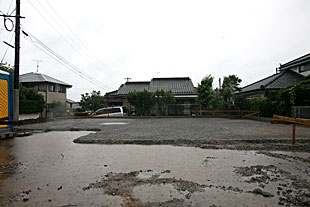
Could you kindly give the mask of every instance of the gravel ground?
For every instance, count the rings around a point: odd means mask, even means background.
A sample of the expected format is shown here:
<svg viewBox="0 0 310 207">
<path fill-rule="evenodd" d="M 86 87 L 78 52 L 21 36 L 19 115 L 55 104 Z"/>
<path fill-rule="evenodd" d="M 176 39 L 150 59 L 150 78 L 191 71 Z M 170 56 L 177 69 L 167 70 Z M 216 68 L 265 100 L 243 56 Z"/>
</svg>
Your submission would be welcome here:
<svg viewBox="0 0 310 207">
<path fill-rule="evenodd" d="M 251 120 L 242 119 L 204 118 L 160 118 L 138 119 L 109 119 L 71 119 L 28 125 L 19 126 L 16 130 L 23 131 L 32 131 L 36 130 L 43 131 L 79 131 L 81 130 L 96 131 L 96 133 L 81 137 L 75 140 L 76 143 L 119 144 L 166 144 L 186 146 L 191 146 L 214 149 L 260 150 L 264 149 L 268 150 L 299 151 L 310 152 L 310 128 L 306 127 L 298 126 L 296 130 L 296 145 L 291 145 L 292 126 L 288 125 L 274 125 L 268 122 L 255 121 Z"/>
</svg>

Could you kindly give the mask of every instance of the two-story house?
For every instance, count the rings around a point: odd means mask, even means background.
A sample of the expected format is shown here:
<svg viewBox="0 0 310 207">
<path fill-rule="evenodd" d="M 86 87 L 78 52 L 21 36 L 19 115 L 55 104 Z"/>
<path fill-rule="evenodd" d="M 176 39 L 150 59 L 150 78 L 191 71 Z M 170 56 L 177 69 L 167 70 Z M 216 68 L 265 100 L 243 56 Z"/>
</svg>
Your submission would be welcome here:
<svg viewBox="0 0 310 207">
<path fill-rule="evenodd" d="M 66 104 L 67 96 L 67 89 L 72 87 L 71 85 L 64 82 L 56 79 L 44 74 L 31 72 L 32 73 L 28 73 L 20 75 L 20 82 L 23 86 L 36 89 L 38 93 L 43 95 L 46 105 L 51 104 L 56 102 L 60 102 L 64 104 Z M 42 114 L 43 118 L 48 116 L 45 110 Z"/>
</svg>

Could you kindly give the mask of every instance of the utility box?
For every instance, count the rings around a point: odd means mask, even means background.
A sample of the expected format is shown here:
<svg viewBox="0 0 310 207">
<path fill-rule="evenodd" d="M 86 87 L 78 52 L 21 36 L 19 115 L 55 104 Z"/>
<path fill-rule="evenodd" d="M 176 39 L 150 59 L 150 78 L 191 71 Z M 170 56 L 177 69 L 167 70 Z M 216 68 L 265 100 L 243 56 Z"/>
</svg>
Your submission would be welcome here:
<svg viewBox="0 0 310 207">
<path fill-rule="evenodd" d="M 3 122 L 12 121 L 13 119 L 13 99 L 12 78 L 12 73 L 10 73 L 0 70 L 0 121 Z M 13 137 L 13 126 L 9 125 L 0 125 L 0 137 L 1 139 L 6 138 Z"/>
</svg>

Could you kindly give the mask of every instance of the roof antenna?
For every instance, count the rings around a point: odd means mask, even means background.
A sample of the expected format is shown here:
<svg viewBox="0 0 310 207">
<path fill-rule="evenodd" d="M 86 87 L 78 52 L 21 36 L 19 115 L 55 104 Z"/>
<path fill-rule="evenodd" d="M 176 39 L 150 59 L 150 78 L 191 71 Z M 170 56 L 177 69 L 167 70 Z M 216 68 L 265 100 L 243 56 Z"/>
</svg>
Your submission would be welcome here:
<svg viewBox="0 0 310 207">
<path fill-rule="evenodd" d="M 156 72 L 157 76 L 157 79 L 160 72 Z"/>
<path fill-rule="evenodd" d="M 39 66 L 39 62 L 42 62 L 42 60 L 32 60 L 34 61 L 38 64 L 36 65 L 37 69 L 37 74 L 38 72 Z"/>
<path fill-rule="evenodd" d="M 123 79 L 127 80 L 126 81 L 126 82 L 130 82 L 128 81 L 131 80 L 131 78 L 127 77 Z"/>
</svg>

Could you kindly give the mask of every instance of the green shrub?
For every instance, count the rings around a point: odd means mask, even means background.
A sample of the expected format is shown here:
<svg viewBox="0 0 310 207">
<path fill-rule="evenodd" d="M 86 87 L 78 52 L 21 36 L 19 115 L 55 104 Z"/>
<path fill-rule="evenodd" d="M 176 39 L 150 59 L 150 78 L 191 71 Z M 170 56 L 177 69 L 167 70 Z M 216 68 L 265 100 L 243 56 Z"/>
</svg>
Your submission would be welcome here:
<svg viewBox="0 0 310 207">
<path fill-rule="evenodd" d="M 26 114 L 41 113 L 43 111 L 44 107 L 44 102 L 32 100 L 20 100 L 19 103 L 20 104 L 19 109 L 19 113 L 22 114 Z"/>
<path fill-rule="evenodd" d="M 143 116 L 147 116 L 151 114 L 151 110 L 155 104 L 156 102 L 155 95 L 151 92 L 145 90 L 141 92 L 130 92 L 127 96 L 128 101 L 131 105 L 135 106 L 137 116 L 138 115 Z"/>
</svg>

